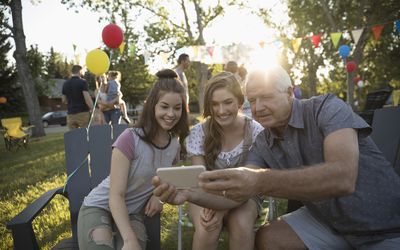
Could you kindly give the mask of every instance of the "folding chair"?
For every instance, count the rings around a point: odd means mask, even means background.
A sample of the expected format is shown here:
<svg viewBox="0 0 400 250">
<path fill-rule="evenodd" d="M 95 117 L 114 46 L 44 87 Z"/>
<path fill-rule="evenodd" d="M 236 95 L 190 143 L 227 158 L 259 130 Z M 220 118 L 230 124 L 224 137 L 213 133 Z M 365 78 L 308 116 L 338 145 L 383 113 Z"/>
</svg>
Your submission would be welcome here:
<svg viewBox="0 0 400 250">
<path fill-rule="evenodd" d="M 3 131 L 4 135 L 5 145 L 6 149 L 10 151 L 15 150 L 13 149 L 17 150 L 21 147 L 27 148 L 30 135 L 27 131 L 34 126 L 22 127 L 22 120 L 19 116 L 14 118 L 9 118 L 3 119 L 2 118 L 1 123 L 4 129 Z"/>
</svg>

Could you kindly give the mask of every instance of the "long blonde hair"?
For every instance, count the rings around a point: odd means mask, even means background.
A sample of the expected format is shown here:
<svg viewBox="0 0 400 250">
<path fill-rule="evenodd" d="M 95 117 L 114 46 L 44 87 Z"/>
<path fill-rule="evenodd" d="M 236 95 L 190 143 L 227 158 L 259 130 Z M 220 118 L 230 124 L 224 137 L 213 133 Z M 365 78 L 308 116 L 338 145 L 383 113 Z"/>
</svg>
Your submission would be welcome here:
<svg viewBox="0 0 400 250">
<path fill-rule="evenodd" d="M 205 91 L 204 100 L 204 108 L 203 117 L 208 119 L 207 120 L 204 125 L 205 131 L 205 139 L 204 144 L 205 160 L 207 169 L 212 169 L 218 156 L 221 151 L 222 145 L 221 141 L 223 134 L 222 128 L 215 119 L 212 104 L 212 96 L 215 90 L 222 88 L 226 89 L 234 95 L 237 99 L 240 106 L 244 103 L 244 96 L 239 82 L 235 75 L 229 72 L 221 72 L 216 75 L 210 79 L 207 83 Z"/>
</svg>

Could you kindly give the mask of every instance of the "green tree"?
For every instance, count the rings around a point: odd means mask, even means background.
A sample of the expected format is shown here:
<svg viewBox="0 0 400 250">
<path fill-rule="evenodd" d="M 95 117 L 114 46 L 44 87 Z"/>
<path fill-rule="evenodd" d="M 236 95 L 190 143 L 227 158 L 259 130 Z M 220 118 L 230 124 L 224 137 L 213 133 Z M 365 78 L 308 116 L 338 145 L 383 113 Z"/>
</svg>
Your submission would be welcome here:
<svg viewBox="0 0 400 250">
<path fill-rule="evenodd" d="M 239 3 L 235 0 L 210 2 L 198 0 L 180 0 L 173 2 L 167 0 L 145 1 L 147 0 L 125 1 L 120 1 L 106 0 L 102 1 L 88 0 L 61 0 L 70 7 L 77 6 L 87 6 L 95 11 L 105 11 L 111 15 L 111 21 L 118 17 L 124 16 L 123 12 L 132 13 L 149 16 L 147 23 L 144 28 L 146 39 L 146 45 L 144 49 L 154 53 L 167 52 L 171 52 L 184 46 L 197 45 L 205 45 L 204 34 L 204 30 L 218 17 L 223 15 L 225 7 Z M 196 70 L 196 77 L 198 97 L 200 107 L 203 108 L 204 85 L 208 76 L 208 66 L 199 62 L 194 62 L 193 65 Z M 134 22 L 130 22 L 128 27 L 133 27 Z M 192 80 L 188 79 L 190 84 Z M 194 15 L 189 14 L 194 12 Z"/>
<path fill-rule="evenodd" d="M 16 61 L 16 66 L 18 74 L 18 79 L 21 84 L 27 109 L 30 123 L 34 126 L 32 130 L 32 136 L 37 137 L 44 136 L 45 134 L 41 119 L 41 114 L 37 92 L 34 83 L 28 64 L 26 56 L 26 48 L 25 37 L 23 28 L 22 13 L 22 7 L 21 0 L 1 0 L 0 5 L 6 13 L 11 14 L 12 18 L 12 25 L 7 22 L 2 22 L 2 27 L 6 27 L 10 33 L 9 35 L 14 39 L 15 47 L 14 57 Z"/>
<path fill-rule="evenodd" d="M 348 31 L 359 28 L 365 28 L 357 44 L 351 41 L 350 34 L 344 33 L 340 44 L 350 44 L 353 50 L 350 60 L 354 60 L 359 67 L 358 72 L 372 83 L 381 82 L 380 78 L 384 75 L 387 82 L 399 78 L 399 68 L 386 71 L 388 67 L 392 69 L 391 60 L 398 52 L 398 37 L 393 35 L 393 31 L 388 23 L 395 21 L 400 13 L 400 2 L 395 0 L 389 0 L 382 2 L 370 0 L 362 1 L 354 1 L 346 0 L 342 1 L 326 0 L 291 0 L 286 2 L 290 20 L 290 24 L 286 27 L 273 21 L 271 17 L 272 10 L 264 9 L 258 11 L 265 22 L 277 28 L 282 38 L 289 36 L 293 38 L 322 34 L 321 45 L 322 49 L 314 49 L 309 39 L 303 41 L 300 51 L 296 55 L 293 51 L 290 41 L 286 40 L 288 58 L 293 58 L 292 63 L 293 68 L 303 73 L 302 82 L 307 84 L 308 88 L 304 88 L 311 95 L 317 94 L 317 90 L 330 90 L 343 95 L 343 89 L 348 88 L 346 92 L 350 93 L 347 97 L 349 103 L 353 105 L 354 89 L 353 79 L 356 73 L 351 74 L 347 81 L 343 63 L 337 53 L 338 49 L 333 47 L 329 36 L 331 32 L 339 32 Z M 380 42 L 372 42 L 371 25 L 386 23 L 386 27 Z M 317 75 L 318 69 L 329 69 L 329 75 L 325 77 Z M 374 68 L 381 68 L 385 70 L 383 75 L 381 71 Z M 379 88 L 383 85 L 377 84 L 373 87 Z M 317 84 L 319 78 L 321 84 Z M 329 85 L 324 87 L 319 85 Z"/>
<path fill-rule="evenodd" d="M 9 36 L 6 30 L 2 24 L 0 27 L 0 96 L 7 98 L 7 103 L 3 104 L 0 104 L 0 117 L 4 117 L 8 114 L 12 112 L 20 112 L 24 110 L 24 105 L 21 87 L 17 83 L 17 76 L 15 71 L 15 67 L 8 60 L 7 55 L 12 47 L 9 41 Z M 7 21 L 3 9 L 4 7 L 0 6 L 0 22 L 2 23 Z"/>
<path fill-rule="evenodd" d="M 70 62 L 69 64 L 66 59 L 63 58 L 62 54 L 54 51 L 53 47 L 51 47 L 48 55 L 47 56 L 46 55 L 44 68 L 45 72 L 45 78 L 48 79 L 61 78 L 65 79 L 69 77 L 69 72 L 72 66 Z"/>
<path fill-rule="evenodd" d="M 32 76 L 38 96 L 42 96 L 49 95 L 50 93 L 50 89 L 54 83 L 53 81 L 53 83 L 47 79 L 45 72 L 45 56 L 38 50 L 38 46 L 36 44 L 35 46 L 31 45 L 29 50 L 27 52 L 26 56 L 27 60 Z"/>
</svg>

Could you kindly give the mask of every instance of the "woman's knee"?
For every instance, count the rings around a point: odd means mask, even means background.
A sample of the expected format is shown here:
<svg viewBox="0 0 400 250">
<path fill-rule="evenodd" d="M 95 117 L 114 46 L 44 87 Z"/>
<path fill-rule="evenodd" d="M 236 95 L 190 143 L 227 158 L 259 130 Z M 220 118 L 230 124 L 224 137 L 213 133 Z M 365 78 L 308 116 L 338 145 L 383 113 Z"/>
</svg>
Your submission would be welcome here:
<svg viewBox="0 0 400 250">
<path fill-rule="evenodd" d="M 87 246 L 86 244 L 87 249 L 114 249 L 113 234 L 111 228 L 103 226 L 99 226 L 94 228 L 89 232 Z"/>
</svg>

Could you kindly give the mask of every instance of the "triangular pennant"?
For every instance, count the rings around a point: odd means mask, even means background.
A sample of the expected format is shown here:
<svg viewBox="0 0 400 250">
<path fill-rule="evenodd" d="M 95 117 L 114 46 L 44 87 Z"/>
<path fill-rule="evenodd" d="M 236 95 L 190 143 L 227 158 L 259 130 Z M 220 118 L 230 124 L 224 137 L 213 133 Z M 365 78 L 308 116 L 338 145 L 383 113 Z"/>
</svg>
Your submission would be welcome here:
<svg viewBox="0 0 400 250">
<path fill-rule="evenodd" d="M 311 37 L 312 43 L 313 43 L 315 48 L 318 48 L 319 44 L 321 40 L 321 35 L 314 35 Z"/>
<path fill-rule="evenodd" d="M 77 47 L 76 44 L 72 44 L 74 53 L 75 53 Z"/>
<path fill-rule="evenodd" d="M 135 55 L 136 51 L 136 49 L 135 44 L 131 44 L 129 48 L 129 53 L 131 57 Z"/>
<path fill-rule="evenodd" d="M 400 32 L 400 20 L 397 20 L 395 23 L 396 29 L 399 34 Z"/>
<path fill-rule="evenodd" d="M 281 49 L 283 45 L 283 43 L 279 40 L 275 40 L 273 43 L 276 48 L 277 49 Z"/>
<path fill-rule="evenodd" d="M 119 47 L 120 54 L 122 55 L 124 51 L 126 43 L 124 42 L 122 42 Z"/>
<path fill-rule="evenodd" d="M 259 46 L 263 49 L 265 45 L 265 41 L 260 41 L 259 44 Z"/>
<path fill-rule="evenodd" d="M 335 33 L 331 33 L 330 35 L 332 42 L 334 46 L 334 48 L 337 48 L 337 46 L 342 35 L 342 33 L 340 32 L 333 32 Z"/>
<path fill-rule="evenodd" d="M 350 31 L 352 32 L 353 39 L 355 44 L 357 44 L 364 30 L 363 28 L 354 30 Z"/>
<path fill-rule="evenodd" d="M 206 49 L 208 53 L 210 56 L 211 57 L 213 57 L 214 47 L 215 46 L 208 46 Z"/>
<path fill-rule="evenodd" d="M 374 26 L 371 28 L 373 32 L 375 40 L 377 40 L 378 41 L 381 35 L 381 33 L 384 27 L 384 25 L 377 25 L 375 26 Z"/>
<path fill-rule="evenodd" d="M 292 40 L 291 43 L 292 44 L 294 53 L 297 53 L 300 47 L 302 40 L 302 38 L 296 38 Z"/>
</svg>

